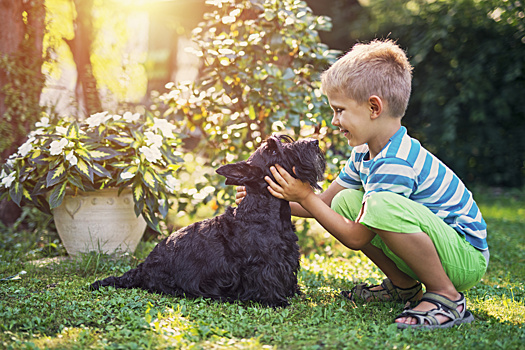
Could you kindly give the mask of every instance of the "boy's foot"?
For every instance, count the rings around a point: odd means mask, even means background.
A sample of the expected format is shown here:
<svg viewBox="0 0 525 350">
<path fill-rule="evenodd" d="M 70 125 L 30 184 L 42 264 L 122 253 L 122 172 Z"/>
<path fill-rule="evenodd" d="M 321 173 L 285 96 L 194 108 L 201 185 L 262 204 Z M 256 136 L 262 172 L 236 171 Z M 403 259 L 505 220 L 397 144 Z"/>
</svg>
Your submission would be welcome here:
<svg viewBox="0 0 525 350">
<path fill-rule="evenodd" d="M 453 301 L 439 294 L 428 292 L 423 295 L 420 303 L 415 307 L 411 309 L 407 309 L 395 319 L 398 328 L 426 328 L 430 329 L 441 328 L 446 328 L 463 323 L 471 323 L 474 319 L 473 315 L 466 309 L 466 301 L 463 294 L 459 293 L 460 297 L 457 301 Z"/>
<path fill-rule="evenodd" d="M 408 288 L 401 288 L 394 285 L 389 278 L 385 278 L 380 285 L 374 285 L 370 286 L 364 283 L 358 284 L 349 291 L 341 291 L 340 294 L 344 297 L 352 301 L 362 301 L 366 302 L 381 301 L 390 301 L 403 303 L 419 301 L 422 296 L 422 287 L 420 283 L 418 283 L 412 287 Z"/>
</svg>

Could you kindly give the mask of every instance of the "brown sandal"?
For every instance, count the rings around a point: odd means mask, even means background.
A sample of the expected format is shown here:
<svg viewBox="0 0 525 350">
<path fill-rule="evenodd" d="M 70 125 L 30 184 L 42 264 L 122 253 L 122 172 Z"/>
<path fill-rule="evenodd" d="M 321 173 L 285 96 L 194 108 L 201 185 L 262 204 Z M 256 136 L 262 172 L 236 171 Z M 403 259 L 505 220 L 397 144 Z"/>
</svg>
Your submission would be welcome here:
<svg viewBox="0 0 525 350">
<path fill-rule="evenodd" d="M 365 283 L 361 283 L 352 288 L 350 291 L 341 291 L 340 294 L 344 297 L 352 301 L 362 301 L 366 302 L 381 301 L 390 301 L 402 303 L 420 301 L 422 294 L 422 285 L 419 283 L 412 287 L 408 288 L 401 288 L 394 285 L 389 278 L 384 279 L 380 285 L 374 285 L 370 286 Z M 380 286 L 384 289 L 376 290 L 371 290 L 372 288 Z"/>
</svg>

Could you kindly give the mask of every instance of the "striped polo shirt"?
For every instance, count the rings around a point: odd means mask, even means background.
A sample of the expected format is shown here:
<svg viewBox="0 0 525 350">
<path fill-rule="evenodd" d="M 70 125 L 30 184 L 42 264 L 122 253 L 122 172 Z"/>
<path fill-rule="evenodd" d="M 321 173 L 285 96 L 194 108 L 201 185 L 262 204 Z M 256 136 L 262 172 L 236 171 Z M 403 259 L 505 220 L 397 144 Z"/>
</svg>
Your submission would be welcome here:
<svg viewBox="0 0 525 350">
<path fill-rule="evenodd" d="M 402 195 L 425 206 L 466 238 L 468 242 L 476 248 L 483 251 L 488 249 L 486 238 L 487 234 L 486 224 L 472 195 L 454 172 L 427 150 L 415 139 L 408 136 L 406 128 L 401 127 L 377 156 L 371 160 L 367 160 L 369 152 L 367 143 L 354 148 L 347 163 L 340 173 L 336 181 L 345 188 L 364 189 L 364 202 L 373 192 L 388 191 Z M 488 251 L 483 254 L 487 257 Z"/>
</svg>

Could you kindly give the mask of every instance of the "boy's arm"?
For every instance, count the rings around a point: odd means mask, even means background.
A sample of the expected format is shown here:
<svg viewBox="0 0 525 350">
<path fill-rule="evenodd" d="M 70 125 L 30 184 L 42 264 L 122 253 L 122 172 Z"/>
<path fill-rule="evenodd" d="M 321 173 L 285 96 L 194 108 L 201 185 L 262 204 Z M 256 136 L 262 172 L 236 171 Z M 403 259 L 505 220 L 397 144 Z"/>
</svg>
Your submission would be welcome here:
<svg viewBox="0 0 525 350">
<path fill-rule="evenodd" d="M 346 188 L 333 181 L 325 191 L 317 195 L 326 205 L 330 207 L 332 200 L 336 194 Z M 292 210 L 292 215 L 302 217 L 309 218 L 313 218 L 312 214 L 305 209 L 299 203 L 295 202 L 290 202 L 291 212 Z"/>
<path fill-rule="evenodd" d="M 359 250 L 371 241 L 375 234 L 364 226 L 346 218 L 340 215 L 331 209 L 328 203 L 314 193 L 310 185 L 294 178 L 278 165 L 271 167 L 271 171 L 278 184 L 277 184 L 268 177 L 265 178 L 269 185 L 269 190 L 271 194 L 278 198 L 285 199 L 291 202 L 295 202 L 300 205 L 314 218 L 331 234 L 342 243 L 346 246 L 352 249 Z M 331 186 L 324 193 L 328 192 L 325 199 L 330 198 L 330 202 L 334 195 L 341 190 L 337 185 Z"/>
</svg>

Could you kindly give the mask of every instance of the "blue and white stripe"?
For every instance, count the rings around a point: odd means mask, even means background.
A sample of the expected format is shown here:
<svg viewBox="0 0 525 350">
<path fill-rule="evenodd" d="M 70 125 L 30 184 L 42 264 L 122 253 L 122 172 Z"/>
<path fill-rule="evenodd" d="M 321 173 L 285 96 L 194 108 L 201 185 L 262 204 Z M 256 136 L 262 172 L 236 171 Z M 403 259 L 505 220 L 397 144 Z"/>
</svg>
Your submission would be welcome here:
<svg viewBox="0 0 525 350">
<path fill-rule="evenodd" d="M 402 195 L 416 202 L 423 204 L 457 231 L 465 236 L 467 241 L 478 249 L 484 250 L 488 248 L 486 239 L 487 235 L 486 224 L 472 195 L 455 173 L 422 146 L 419 142 L 408 135 L 405 127 L 401 127 L 381 152 L 373 160 L 365 160 L 368 156 L 368 146 L 364 144 L 354 148 L 348 161 L 336 180 L 342 186 L 348 188 L 364 188 L 364 202 L 373 192 L 388 191 Z"/>
</svg>

